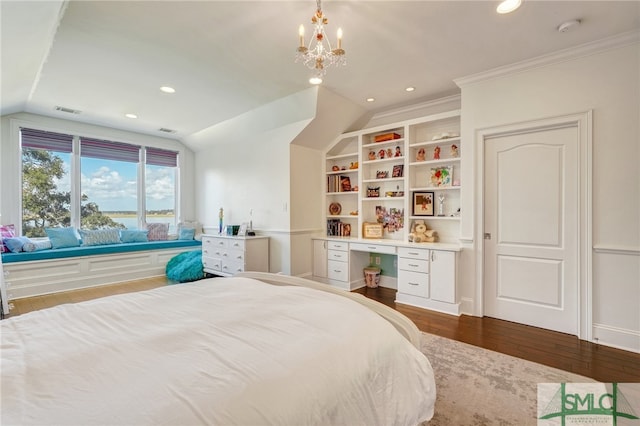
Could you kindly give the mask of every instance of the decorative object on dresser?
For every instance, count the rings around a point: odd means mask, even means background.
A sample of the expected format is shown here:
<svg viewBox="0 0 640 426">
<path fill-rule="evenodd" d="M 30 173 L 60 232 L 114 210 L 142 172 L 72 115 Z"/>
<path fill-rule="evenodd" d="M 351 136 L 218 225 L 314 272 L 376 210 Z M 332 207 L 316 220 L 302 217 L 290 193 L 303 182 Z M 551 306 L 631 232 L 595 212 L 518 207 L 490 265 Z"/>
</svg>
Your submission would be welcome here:
<svg viewBox="0 0 640 426">
<path fill-rule="evenodd" d="M 210 274 L 225 276 L 231 276 L 239 272 L 250 271 L 269 272 L 269 237 L 261 236 L 245 237 L 203 234 L 202 243 L 202 262 L 204 267 L 204 271 Z"/>
</svg>

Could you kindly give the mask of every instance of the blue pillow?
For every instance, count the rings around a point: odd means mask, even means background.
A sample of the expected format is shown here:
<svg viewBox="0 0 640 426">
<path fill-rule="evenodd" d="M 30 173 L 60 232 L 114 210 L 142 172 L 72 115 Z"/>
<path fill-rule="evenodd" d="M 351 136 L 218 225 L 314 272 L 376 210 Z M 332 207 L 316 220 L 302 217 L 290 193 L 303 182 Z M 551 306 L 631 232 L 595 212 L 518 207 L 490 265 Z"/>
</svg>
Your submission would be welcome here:
<svg viewBox="0 0 640 426">
<path fill-rule="evenodd" d="M 178 238 L 180 240 L 193 240 L 195 235 L 195 229 L 193 228 L 181 228 L 180 231 Z"/>
<path fill-rule="evenodd" d="M 29 238 L 22 236 L 17 237 L 7 238 L 3 239 L 4 244 L 11 252 L 15 253 L 23 251 L 23 245 L 30 242 Z"/>
<path fill-rule="evenodd" d="M 80 242 L 77 236 L 74 228 L 64 228 L 45 228 L 45 231 L 51 243 L 53 249 L 56 249 L 68 247 L 76 247 L 80 246 Z"/>
<path fill-rule="evenodd" d="M 148 236 L 147 238 L 148 230 L 120 230 L 120 238 L 123 244 L 124 243 L 148 242 Z"/>
<path fill-rule="evenodd" d="M 22 250 L 25 252 L 30 252 L 44 250 L 53 248 L 52 247 L 52 243 L 48 240 L 32 240 L 29 242 L 24 244 Z"/>
</svg>

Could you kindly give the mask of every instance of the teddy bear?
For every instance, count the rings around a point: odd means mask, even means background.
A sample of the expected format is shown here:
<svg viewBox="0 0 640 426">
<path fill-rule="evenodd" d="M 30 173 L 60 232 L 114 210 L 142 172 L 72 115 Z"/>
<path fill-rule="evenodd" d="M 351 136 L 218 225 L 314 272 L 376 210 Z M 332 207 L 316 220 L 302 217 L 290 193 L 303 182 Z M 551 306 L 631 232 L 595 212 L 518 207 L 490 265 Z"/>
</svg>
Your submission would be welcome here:
<svg viewBox="0 0 640 426">
<path fill-rule="evenodd" d="M 424 242 L 436 242 L 436 232 L 433 230 L 429 230 L 423 220 L 416 220 L 413 225 L 412 230 L 409 235 L 409 242 L 413 242 L 417 243 Z"/>
</svg>

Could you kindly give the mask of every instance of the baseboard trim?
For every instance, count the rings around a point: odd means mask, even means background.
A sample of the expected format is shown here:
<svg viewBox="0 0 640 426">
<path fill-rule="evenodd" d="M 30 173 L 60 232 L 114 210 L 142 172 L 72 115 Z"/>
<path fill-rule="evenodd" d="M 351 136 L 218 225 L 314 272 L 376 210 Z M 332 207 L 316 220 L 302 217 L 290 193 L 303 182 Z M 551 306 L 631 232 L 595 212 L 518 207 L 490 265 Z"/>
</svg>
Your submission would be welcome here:
<svg viewBox="0 0 640 426">
<path fill-rule="evenodd" d="M 593 342 L 599 344 L 633 352 L 640 353 L 640 331 L 626 329 L 594 323 L 593 326 Z"/>
</svg>

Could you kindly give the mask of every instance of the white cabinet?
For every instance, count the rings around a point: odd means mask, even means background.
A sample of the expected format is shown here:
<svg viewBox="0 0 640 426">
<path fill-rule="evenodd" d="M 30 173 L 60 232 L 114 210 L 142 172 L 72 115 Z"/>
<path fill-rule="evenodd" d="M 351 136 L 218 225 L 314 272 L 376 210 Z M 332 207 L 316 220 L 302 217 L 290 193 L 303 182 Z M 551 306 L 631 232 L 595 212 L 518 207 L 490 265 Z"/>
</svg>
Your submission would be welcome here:
<svg viewBox="0 0 640 426">
<path fill-rule="evenodd" d="M 456 303 L 456 274 L 457 270 L 456 263 L 456 252 L 432 250 L 430 256 L 431 274 L 431 298 L 438 301 L 449 303 Z"/>
<path fill-rule="evenodd" d="M 202 245 L 204 271 L 212 274 L 224 276 L 232 276 L 239 272 L 250 271 L 269 272 L 269 238 L 257 236 L 253 237 L 235 237 L 204 234 L 202 238 L 203 247 Z"/>
<path fill-rule="evenodd" d="M 425 298 L 429 298 L 429 250 L 425 249 L 400 247 L 398 251 L 398 292 L 404 294 Z"/>
<path fill-rule="evenodd" d="M 319 278 L 327 278 L 327 240 L 314 239 L 313 242 L 313 276 Z"/>
</svg>

